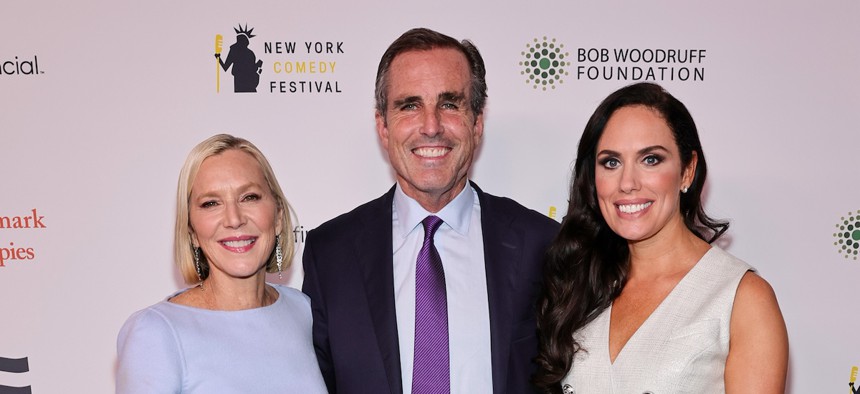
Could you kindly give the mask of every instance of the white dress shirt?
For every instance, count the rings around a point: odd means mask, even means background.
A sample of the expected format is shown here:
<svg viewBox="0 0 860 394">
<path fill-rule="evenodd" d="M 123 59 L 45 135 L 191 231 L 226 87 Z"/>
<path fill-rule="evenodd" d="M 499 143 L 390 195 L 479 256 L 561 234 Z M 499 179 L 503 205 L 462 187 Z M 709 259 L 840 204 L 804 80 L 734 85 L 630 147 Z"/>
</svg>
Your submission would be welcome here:
<svg viewBox="0 0 860 394">
<path fill-rule="evenodd" d="M 479 200 L 475 191 L 468 182 L 457 197 L 435 214 L 444 221 L 434 237 L 434 243 L 439 253 L 445 274 L 448 314 L 450 362 L 451 393 L 492 393 L 492 374 L 489 311 Z M 396 313 L 399 342 L 403 392 L 411 394 L 414 354 L 415 318 L 415 274 L 417 257 L 423 242 L 424 232 L 421 222 L 430 214 L 397 186 L 394 196 L 392 213 L 393 271 Z"/>
</svg>

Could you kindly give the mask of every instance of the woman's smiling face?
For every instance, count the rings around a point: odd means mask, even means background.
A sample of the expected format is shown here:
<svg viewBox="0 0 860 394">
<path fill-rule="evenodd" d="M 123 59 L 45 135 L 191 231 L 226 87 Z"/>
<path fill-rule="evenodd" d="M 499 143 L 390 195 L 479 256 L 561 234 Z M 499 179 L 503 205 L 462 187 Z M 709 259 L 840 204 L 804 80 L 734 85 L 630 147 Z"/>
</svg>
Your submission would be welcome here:
<svg viewBox="0 0 860 394">
<path fill-rule="evenodd" d="M 204 159 L 193 182 L 189 204 L 189 215 L 193 244 L 201 248 L 210 265 L 210 276 L 226 276 L 236 278 L 246 278 L 265 271 L 265 267 L 275 245 L 275 236 L 280 232 L 279 209 L 261 168 L 252 155 L 237 149 L 232 149 Z"/>
<path fill-rule="evenodd" d="M 615 233 L 627 240 L 633 242 L 651 239 L 669 225 L 673 227 L 677 225 L 684 226 L 680 210 L 680 189 L 690 186 L 695 172 L 696 160 L 695 153 L 689 165 L 682 170 L 682 160 L 672 130 L 660 114 L 647 106 L 636 105 L 619 108 L 611 115 L 597 144 L 595 170 L 595 184 L 599 206 L 604 219 Z"/>
</svg>

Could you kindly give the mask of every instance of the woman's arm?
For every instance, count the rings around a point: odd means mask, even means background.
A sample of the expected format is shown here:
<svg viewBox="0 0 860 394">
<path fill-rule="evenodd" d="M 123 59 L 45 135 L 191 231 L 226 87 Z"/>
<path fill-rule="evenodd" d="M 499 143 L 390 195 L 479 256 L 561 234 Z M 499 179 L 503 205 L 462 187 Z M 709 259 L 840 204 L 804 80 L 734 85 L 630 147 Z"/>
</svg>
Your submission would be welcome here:
<svg viewBox="0 0 860 394">
<path fill-rule="evenodd" d="M 120 331 L 117 341 L 118 352 L 117 357 L 116 394 L 173 393 L 180 393 L 181 389 L 184 366 L 177 341 L 170 325 L 160 313 L 150 310 L 144 310 L 136 313 L 130 317 Z"/>
<path fill-rule="evenodd" d="M 726 393 L 734 394 L 741 393 L 784 393 L 788 361 L 788 340 L 786 328 L 774 291 L 766 281 L 752 272 L 747 272 L 740 282 L 735 298 L 731 317 L 729 354 L 726 362 L 725 377 Z"/>
</svg>

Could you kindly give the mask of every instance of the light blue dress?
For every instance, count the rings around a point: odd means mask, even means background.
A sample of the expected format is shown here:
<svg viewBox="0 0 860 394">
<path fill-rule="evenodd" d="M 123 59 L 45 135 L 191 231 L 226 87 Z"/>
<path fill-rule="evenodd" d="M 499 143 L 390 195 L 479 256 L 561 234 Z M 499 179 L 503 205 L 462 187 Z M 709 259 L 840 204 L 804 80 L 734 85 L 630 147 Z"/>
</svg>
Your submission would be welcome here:
<svg viewBox="0 0 860 394">
<path fill-rule="evenodd" d="M 324 382 L 319 369 L 312 342 L 312 320 L 309 298 L 299 291 L 285 286 L 271 285 L 281 294 L 276 302 L 265 307 L 236 311 L 215 311 L 191 307 L 163 301 L 133 314 L 121 329 L 117 339 L 118 358 L 116 392 L 120 394 L 141 393 L 326 393 Z"/>
</svg>

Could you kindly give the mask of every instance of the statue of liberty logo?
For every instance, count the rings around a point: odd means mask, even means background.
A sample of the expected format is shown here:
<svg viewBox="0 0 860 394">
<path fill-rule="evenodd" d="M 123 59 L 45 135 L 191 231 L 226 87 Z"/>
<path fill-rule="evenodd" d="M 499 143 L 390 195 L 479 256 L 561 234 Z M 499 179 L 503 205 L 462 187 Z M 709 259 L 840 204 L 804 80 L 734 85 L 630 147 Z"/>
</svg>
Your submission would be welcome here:
<svg viewBox="0 0 860 394">
<path fill-rule="evenodd" d="M 246 24 L 243 28 L 240 24 L 237 28 L 233 28 L 236 34 L 236 42 L 230 46 L 226 59 L 222 59 L 221 54 L 221 45 L 223 39 L 221 35 L 216 35 L 215 54 L 219 66 L 218 75 L 217 88 L 220 93 L 220 69 L 226 71 L 232 67 L 232 72 L 234 83 L 234 92 L 255 92 L 259 82 L 259 78 L 262 71 L 262 60 L 257 60 L 254 53 L 249 47 L 250 39 L 256 36 L 252 34 L 254 28 L 248 28 Z"/>
</svg>

